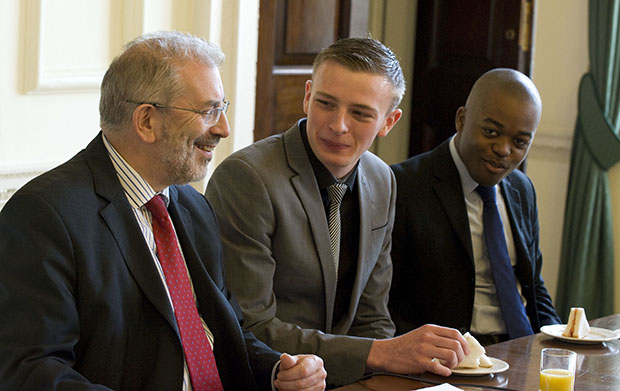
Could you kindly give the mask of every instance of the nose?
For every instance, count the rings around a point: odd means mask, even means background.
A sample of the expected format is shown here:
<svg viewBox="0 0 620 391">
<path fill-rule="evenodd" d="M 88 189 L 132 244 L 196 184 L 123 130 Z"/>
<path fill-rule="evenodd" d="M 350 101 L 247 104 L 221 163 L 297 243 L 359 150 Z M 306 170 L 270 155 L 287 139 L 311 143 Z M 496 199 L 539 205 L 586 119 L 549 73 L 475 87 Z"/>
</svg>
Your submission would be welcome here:
<svg viewBox="0 0 620 391">
<path fill-rule="evenodd" d="M 221 138 L 225 138 L 230 135 L 230 131 L 229 124 L 226 113 L 222 112 L 219 118 L 217 123 L 212 126 L 209 130 L 211 134 L 220 136 Z"/>
<path fill-rule="evenodd" d="M 510 142 L 505 140 L 500 140 L 493 144 L 492 149 L 495 154 L 501 157 L 506 157 L 510 155 L 511 149 Z"/>
<path fill-rule="evenodd" d="M 347 111 L 343 109 L 344 110 L 339 110 L 335 111 L 331 119 L 329 127 L 334 133 L 338 134 L 342 134 L 348 131 L 348 124 Z"/>
</svg>

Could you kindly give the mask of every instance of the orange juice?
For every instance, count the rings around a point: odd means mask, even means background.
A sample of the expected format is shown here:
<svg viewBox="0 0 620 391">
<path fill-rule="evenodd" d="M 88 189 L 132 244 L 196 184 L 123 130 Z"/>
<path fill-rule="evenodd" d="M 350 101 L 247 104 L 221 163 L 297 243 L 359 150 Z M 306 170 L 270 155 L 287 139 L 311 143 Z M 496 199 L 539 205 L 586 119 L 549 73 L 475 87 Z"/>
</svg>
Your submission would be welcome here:
<svg viewBox="0 0 620 391">
<path fill-rule="evenodd" d="M 563 369 L 543 369 L 540 374 L 540 391 L 573 391 L 574 387 L 574 376 L 569 370 Z"/>
</svg>

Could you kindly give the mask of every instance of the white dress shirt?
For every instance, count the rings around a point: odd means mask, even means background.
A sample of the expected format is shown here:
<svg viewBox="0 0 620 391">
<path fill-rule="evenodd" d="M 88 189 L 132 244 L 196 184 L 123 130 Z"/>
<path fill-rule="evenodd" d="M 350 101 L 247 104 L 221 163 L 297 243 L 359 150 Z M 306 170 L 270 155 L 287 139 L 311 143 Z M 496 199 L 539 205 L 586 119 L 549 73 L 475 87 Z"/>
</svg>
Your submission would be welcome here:
<svg viewBox="0 0 620 391">
<path fill-rule="evenodd" d="M 474 305 L 470 330 L 474 334 L 503 334 L 507 332 L 500 308 L 483 231 L 483 201 L 475 190 L 479 184 L 472 178 L 457 151 L 454 136 L 449 143 L 450 152 L 460 176 L 469 222 L 474 260 L 475 274 L 475 288 Z M 515 267 L 517 261 L 516 250 L 509 218 L 507 212 L 505 201 L 498 185 L 495 186 L 497 205 L 502 223 L 508 251 L 512 266 Z M 517 289 L 521 294 L 521 287 L 517 279 Z M 522 294 L 521 298 L 525 305 L 525 299 Z"/>
</svg>

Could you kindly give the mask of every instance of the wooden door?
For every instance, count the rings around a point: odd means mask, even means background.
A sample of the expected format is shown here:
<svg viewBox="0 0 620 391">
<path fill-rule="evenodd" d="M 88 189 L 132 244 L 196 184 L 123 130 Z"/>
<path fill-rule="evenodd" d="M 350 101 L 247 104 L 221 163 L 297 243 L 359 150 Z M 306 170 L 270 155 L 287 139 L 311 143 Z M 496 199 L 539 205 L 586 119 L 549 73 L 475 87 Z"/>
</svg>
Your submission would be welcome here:
<svg viewBox="0 0 620 391">
<path fill-rule="evenodd" d="M 313 60 L 318 52 L 338 39 L 355 36 L 367 36 L 368 24 L 369 0 L 260 0 L 260 8 L 255 118 L 254 141 L 286 130 L 304 115 L 302 105 L 305 81 L 311 78 Z"/>
<path fill-rule="evenodd" d="M 430 150 L 455 133 L 454 119 L 457 108 L 465 103 L 466 98 L 475 80 L 487 70 L 498 67 L 514 68 L 530 76 L 531 66 L 531 48 L 533 0 L 418 0 L 414 68 L 412 87 L 412 116 L 409 152 L 411 156 Z"/>
</svg>

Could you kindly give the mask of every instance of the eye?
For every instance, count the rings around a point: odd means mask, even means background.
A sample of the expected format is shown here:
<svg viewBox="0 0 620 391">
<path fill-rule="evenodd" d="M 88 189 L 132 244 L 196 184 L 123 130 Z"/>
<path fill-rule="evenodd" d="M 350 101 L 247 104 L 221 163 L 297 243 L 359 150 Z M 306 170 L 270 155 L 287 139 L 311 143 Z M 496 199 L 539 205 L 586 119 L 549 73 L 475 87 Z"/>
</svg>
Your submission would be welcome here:
<svg viewBox="0 0 620 391">
<path fill-rule="evenodd" d="M 367 120 L 371 120 L 373 117 L 371 114 L 363 111 L 357 110 L 353 110 L 352 113 L 357 119 L 365 121 Z"/>
<path fill-rule="evenodd" d="M 334 106 L 334 104 L 324 99 L 323 99 L 318 98 L 314 100 L 318 103 L 318 105 L 324 108 L 330 108 Z"/>
<path fill-rule="evenodd" d="M 526 148 L 529 144 L 529 139 L 523 138 L 516 138 L 514 141 L 515 145 L 519 148 Z"/>
<path fill-rule="evenodd" d="M 495 129 L 489 128 L 482 128 L 483 133 L 487 136 L 493 136 L 498 135 L 498 133 Z"/>
</svg>

